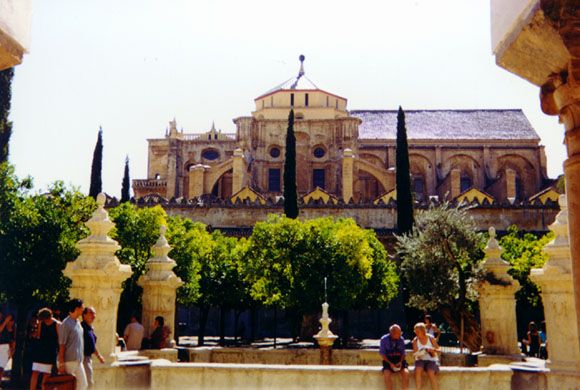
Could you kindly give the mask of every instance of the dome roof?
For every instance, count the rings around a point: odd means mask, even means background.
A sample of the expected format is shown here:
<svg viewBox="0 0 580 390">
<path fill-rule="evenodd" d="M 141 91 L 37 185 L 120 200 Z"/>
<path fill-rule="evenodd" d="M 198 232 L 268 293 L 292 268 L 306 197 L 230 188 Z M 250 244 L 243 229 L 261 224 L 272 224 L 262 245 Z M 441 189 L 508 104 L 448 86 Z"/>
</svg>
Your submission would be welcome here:
<svg viewBox="0 0 580 390">
<path fill-rule="evenodd" d="M 257 99 L 269 95 L 278 91 L 287 90 L 320 90 L 305 74 L 303 62 L 305 58 L 302 54 L 299 58 L 301 63 L 298 75 L 287 80 L 264 93 L 260 95 Z"/>
</svg>

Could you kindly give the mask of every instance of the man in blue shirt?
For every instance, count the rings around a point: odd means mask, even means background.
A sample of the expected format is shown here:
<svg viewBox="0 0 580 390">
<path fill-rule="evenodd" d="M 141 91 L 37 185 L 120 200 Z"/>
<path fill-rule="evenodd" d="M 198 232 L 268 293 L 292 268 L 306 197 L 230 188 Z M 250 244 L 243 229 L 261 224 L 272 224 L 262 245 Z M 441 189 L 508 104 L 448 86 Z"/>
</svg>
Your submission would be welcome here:
<svg viewBox="0 0 580 390">
<path fill-rule="evenodd" d="M 96 345 L 97 341 L 97 337 L 92 326 L 96 316 L 96 312 L 94 308 L 88 305 L 83 312 L 81 325 L 83 329 L 84 339 L 84 357 L 83 364 L 87 378 L 89 388 L 94 387 L 94 380 L 91 356 L 95 354 L 101 363 L 105 362 L 104 358 L 98 351 Z"/>
<path fill-rule="evenodd" d="M 400 326 L 394 323 L 389 329 L 389 333 L 381 337 L 380 344 L 380 348 L 379 352 L 382 358 L 384 380 L 387 390 L 393 390 L 392 374 L 396 373 L 400 373 L 401 375 L 403 389 L 408 389 L 409 381 L 408 365 L 405 359 L 405 342 L 402 336 L 402 332 Z"/>
</svg>

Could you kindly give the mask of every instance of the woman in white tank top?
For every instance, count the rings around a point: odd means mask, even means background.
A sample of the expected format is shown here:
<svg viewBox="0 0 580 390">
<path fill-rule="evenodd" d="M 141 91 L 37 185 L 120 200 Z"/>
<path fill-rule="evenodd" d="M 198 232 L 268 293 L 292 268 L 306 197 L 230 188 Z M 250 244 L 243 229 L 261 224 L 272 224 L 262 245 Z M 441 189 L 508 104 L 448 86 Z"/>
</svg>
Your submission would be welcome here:
<svg viewBox="0 0 580 390">
<path fill-rule="evenodd" d="M 441 351 L 436 339 L 432 336 L 427 334 L 425 324 L 420 322 L 415 325 L 414 329 L 416 336 L 413 341 L 413 346 L 415 361 L 415 374 L 416 388 L 420 390 L 422 383 L 422 373 L 425 371 L 430 381 L 431 387 L 432 390 L 438 390 L 438 383 L 436 378 L 436 374 L 439 370 L 438 363 L 438 355 Z"/>
</svg>

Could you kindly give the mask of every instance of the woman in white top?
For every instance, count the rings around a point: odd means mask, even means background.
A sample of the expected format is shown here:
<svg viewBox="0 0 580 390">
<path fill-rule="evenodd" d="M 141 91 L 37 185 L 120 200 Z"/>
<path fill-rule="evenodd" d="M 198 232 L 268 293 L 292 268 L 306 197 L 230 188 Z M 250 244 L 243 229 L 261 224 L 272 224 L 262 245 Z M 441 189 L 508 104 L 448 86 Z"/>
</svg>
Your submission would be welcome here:
<svg viewBox="0 0 580 390">
<path fill-rule="evenodd" d="M 415 360 L 415 374 L 416 388 L 420 390 L 422 383 L 422 374 L 425 370 L 430 381 L 431 387 L 432 390 L 438 390 L 438 383 L 436 378 L 436 374 L 439 370 L 437 354 L 441 352 L 440 348 L 435 338 L 427 333 L 425 323 L 420 322 L 415 325 L 414 329 L 416 336 L 413 341 L 413 348 Z"/>
</svg>

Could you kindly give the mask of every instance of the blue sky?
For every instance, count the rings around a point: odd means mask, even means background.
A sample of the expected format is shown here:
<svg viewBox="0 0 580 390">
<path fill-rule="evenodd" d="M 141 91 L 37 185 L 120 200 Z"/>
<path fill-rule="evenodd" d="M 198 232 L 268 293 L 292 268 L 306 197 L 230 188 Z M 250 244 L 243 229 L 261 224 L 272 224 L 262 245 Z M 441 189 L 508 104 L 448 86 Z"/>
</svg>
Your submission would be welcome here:
<svg viewBox="0 0 580 390">
<path fill-rule="evenodd" d="M 137 0 L 109 1 L 33 0 L 32 41 L 29 53 L 16 71 L 13 87 L 11 158 L 20 176 L 33 175 L 37 188 L 44 188 L 55 180 L 63 180 L 88 192 L 92 154 L 99 126 L 104 128 L 103 188 L 106 192 L 119 197 L 125 155 L 130 155 L 131 178 L 146 178 L 147 158 L 147 138 L 163 137 L 168 121 L 175 117 L 185 132 L 206 132 L 213 122 L 225 132 L 234 132 L 233 118 L 251 114 L 255 97 L 297 73 L 299 53 L 306 56 L 306 74 L 321 88 L 348 98 L 348 109 L 394 109 L 401 105 L 407 109 L 472 108 L 522 108 L 546 146 L 549 175 L 554 177 L 561 173 L 565 150 L 562 144 L 564 130 L 556 118 L 541 113 L 538 88 L 498 67 L 491 52 L 489 2 L 484 0 L 348 1 L 315 1 Z"/>
</svg>

